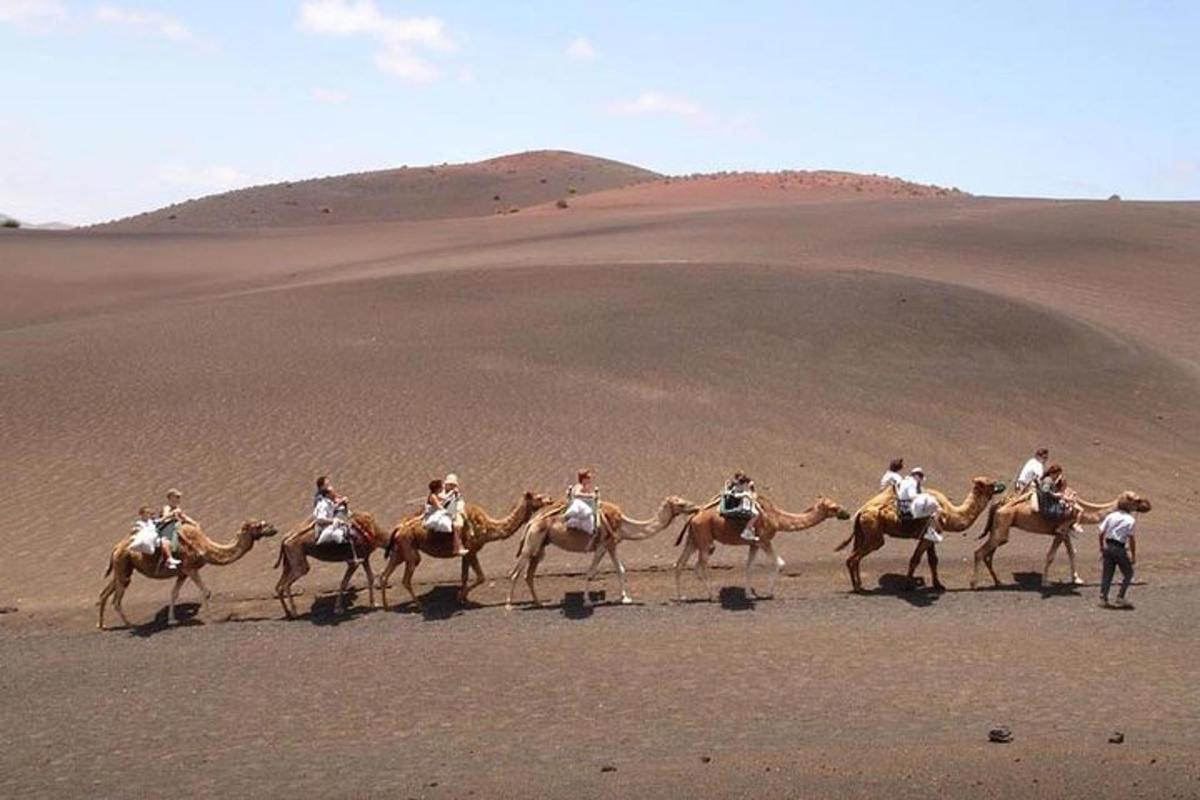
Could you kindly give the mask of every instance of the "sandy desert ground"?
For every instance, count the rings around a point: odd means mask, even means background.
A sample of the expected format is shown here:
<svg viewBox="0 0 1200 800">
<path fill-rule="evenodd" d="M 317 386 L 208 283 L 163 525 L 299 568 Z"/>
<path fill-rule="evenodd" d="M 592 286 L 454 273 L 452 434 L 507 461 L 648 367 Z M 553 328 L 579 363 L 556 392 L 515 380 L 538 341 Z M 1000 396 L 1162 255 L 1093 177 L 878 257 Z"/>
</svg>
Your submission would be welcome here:
<svg viewBox="0 0 1200 800">
<path fill-rule="evenodd" d="M 1192 522 L 1200 506 L 1200 328 L 1200 205 L 982 198 L 882 179 L 829 173 L 660 179 L 573 196 L 562 210 L 530 180 L 552 169 L 530 154 L 512 181 L 536 203 L 499 216 L 468 181 L 461 205 L 442 196 L 435 218 L 331 221 L 230 224 L 191 230 L 0 231 L 0 475 L 13 500 L 0 532 L 0 604 L 19 609 L 0 617 L 0 722 L 10 734 L 0 759 L 0 795 L 138 797 L 220 792 L 233 796 L 574 796 L 855 797 L 1200 796 L 1200 580 Z M 357 505 L 392 525 L 433 476 L 457 470 L 470 497 L 498 516 L 527 488 L 559 494 L 577 465 L 595 465 L 606 497 L 643 517 L 668 493 L 706 500 L 734 468 L 754 474 L 781 506 L 799 511 L 824 494 L 853 509 L 869 496 L 888 458 L 900 453 L 956 498 L 977 474 L 1008 480 L 1033 447 L 1045 442 L 1087 499 L 1136 488 L 1156 504 L 1142 521 L 1134 612 L 1098 609 L 1094 532 L 1079 542 L 1085 588 L 1040 582 L 1045 539 L 1018 532 L 996 557 L 1004 588 L 967 591 L 978 525 L 942 546 L 943 596 L 898 586 L 911 546 L 894 540 L 863 563 L 869 592 L 851 596 L 837 545 L 850 531 L 837 520 L 776 540 L 788 566 L 772 601 L 741 593 L 743 549 L 717 550 L 717 600 L 672 604 L 676 525 L 653 539 L 622 545 L 637 605 L 578 605 L 584 557 L 550 551 L 540 586 L 550 608 L 502 607 L 516 539 L 483 550 L 489 582 L 464 609 L 452 601 L 457 564 L 426 559 L 416 573 L 427 607 L 368 612 L 361 578 L 353 614 L 330 613 L 340 567 L 321 563 L 301 582 L 303 619 L 286 623 L 271 595 L 277 540 L 264 541 L 234 566 L 204 570 L 216 594 L 203 623 L 163 628 L 168 585 L 135 578 L 125 606 L 137 627 L 97 633 L 94 610 L 108 553 L 139 507 L 179 484 L 189 510 L 220 540 L 251 516 L 289 529 L 305 517 L 313 477 L 328 472 Z M 988 744 L 989 727 L 1010 725 L 1013 744 Z"/>
</svg>

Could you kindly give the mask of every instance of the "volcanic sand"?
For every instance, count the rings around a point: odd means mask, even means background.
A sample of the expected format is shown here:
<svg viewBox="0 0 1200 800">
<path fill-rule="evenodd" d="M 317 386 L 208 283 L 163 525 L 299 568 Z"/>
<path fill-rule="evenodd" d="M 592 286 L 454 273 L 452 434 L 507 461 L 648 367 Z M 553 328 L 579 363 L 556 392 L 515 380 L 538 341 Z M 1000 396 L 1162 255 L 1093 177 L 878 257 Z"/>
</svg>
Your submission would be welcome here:
<svg viewBox="0 0 1200 800">
<path fill-rule="evenodd" d="M 5 662 L 1 719 L 15 735 L 0 758 L 1 794 L 139 796 L 175 791 L 352 796 L 576 795 L 859 796 L 1197 795 L 1197 573 L 1189 524 L 1196 511 L 1200 334 L 1195 333 L 1200 206 L 911 196 L 861 198 L 845 192 L 778 190 L 752 202 L 741 179 L 724 206 L 719 192 L 682 204 L 675 183 L 639 185 L 500 217 L 195 234 L 7 233 L 0 237 L 0 436 L 13 509 L 1 529 L 0 602 L 21 609 L 0 618 Z M 263 542 L 237 565 L 204 571 L 216 594 L 206 625 L 96 634 L 94 603 L 109 550 L 140 506 L 179 484 L 188 508 L 218 540 L 250 516 L 290 528 L 305 516 L 313 476 L 323 473 L 388 526 L 409 511 L 429 477 L 457 470 L 470 497 L 498 516 L 527 488 L 558 494 L 578 465 L 596 466 L 605 497 L 644 517 L 669 492 L 704 501 L 734 468 L 750 471 L 783 507 L 802 510 L 820 493 L 857 508 L 893 454 L 925 467 L 931 483 L 958 498 L 976 474 L 1009 479 L 1032 447 L 1045 443 L 1085 498 L 1105 499 L 1132 487 L 1155 501 L 1141 528 L 1136 612 L 1107 612 L 1095 606 L 1096 590 L 1039 584 L 1046 539 L 1015 531 L 996 564 L 1012 591 L 897 592 L 910 544 L 893 541 L 863 563 L 869 594 L 851 597 L 837 545 L 850 530 L 838 521 L 778 540 L 789 567 L 774 601 L 751 602 L 727 589 L 717 603 L 670 604 L 676 526 L 652 540 L 623 546 L 637 607 L 502 609 L 516 539 L 485 548 L 481 608 L 457 609 L 439 585 L 427 613 L 329 615 L 340 567 L 319 564 L 302 580 L 304 620 L 286 624 L 270 594 L 278 539 Z M 541 594 L 555 601 L 578 588 L 586 558 L 549 550 Z M 125 608 L 136 623 L 160 616 L 170 584 L 134 579 Z M 941 547 L 943 581 L 966 587 L 977 527 Z M 717 585 L 740 586 L 744 550 L 717 549 Z M 456 565 L 426 558 L 416 575 L 424 591 L 457 575 Z M 1079 541 L 1083 576 L 1097 580 L 1093 530 Z M 1014 728 L 1013 745 L 988 745 L 986 730 L 1000 723 Z"/>
</svg>

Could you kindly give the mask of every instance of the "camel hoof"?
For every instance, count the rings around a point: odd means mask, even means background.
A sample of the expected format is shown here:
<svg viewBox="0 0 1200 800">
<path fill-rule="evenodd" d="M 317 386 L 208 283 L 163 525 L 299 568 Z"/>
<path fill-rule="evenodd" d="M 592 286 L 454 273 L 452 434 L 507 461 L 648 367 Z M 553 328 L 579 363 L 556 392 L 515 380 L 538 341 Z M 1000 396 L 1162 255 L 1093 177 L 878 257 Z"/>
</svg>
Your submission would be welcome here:
<svg viewBox="0 0 1200 800">
<path fill-rule="evenodd" d="M 632 598 L 627 595 L 621 597 L 621 604 L 625 605 L 629 605 L 633 603 Z"/>
<path fill-rule="evenodd" d="M 1072 577 L 1072 584 L 1077 585 L 1083 585 L 1086 583 L 1080 576 L 1076 575 Z"/>
<path fill-rule="evenodd" d="M 938 583 L 934 583 L 932 587 L 932 591 L 939 593 L 943 593 L 947 591 L 946 587 L 942 584 Z"/>
</svg>

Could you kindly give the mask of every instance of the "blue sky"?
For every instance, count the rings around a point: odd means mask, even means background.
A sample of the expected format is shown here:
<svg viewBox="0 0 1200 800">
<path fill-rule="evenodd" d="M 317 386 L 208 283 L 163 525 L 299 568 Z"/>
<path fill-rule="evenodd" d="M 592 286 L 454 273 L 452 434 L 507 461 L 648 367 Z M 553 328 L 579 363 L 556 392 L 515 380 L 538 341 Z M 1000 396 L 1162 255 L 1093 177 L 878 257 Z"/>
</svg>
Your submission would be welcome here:
<svg viewBox="0 0 1200 800">
<path fill-rule="evenodd" d="M 0 73 L 5 79 L 0 115 L 0 211 L 31 221 L 93 222 L 249 184 L 413 164 L 465 161 L 526 149 L 562 148 L 611 157 L 673 174 L 733 169 L 827 168 L 892 174 L 984 194 L 1163 199 L 1200 199 L 1200 2 L 758 2 L 419 2 L 408 0 L 105 0 L 0 0 Z"/>
</svg>

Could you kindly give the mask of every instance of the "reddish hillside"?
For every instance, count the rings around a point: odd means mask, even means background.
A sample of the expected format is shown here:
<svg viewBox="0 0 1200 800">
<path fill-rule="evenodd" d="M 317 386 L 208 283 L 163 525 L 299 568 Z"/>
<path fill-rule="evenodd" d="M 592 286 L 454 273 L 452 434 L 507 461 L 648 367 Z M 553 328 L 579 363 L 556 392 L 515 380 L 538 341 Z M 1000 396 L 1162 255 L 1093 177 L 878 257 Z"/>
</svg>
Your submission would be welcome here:
<svg viewBox="0 0 1200 800">
<path fill-rule="evenodd" d="M 562 151 L 534 151 L 465 164 L 400 168 L 260 186 L 199 198 L 95 227 L 102 230 L 130 232 L 161 232 L 268 228 L 485 216 L 550 202 L 574 195 L 621 187 L 658 178 L 659 174 L 620 162 Z"/>
</svg>

